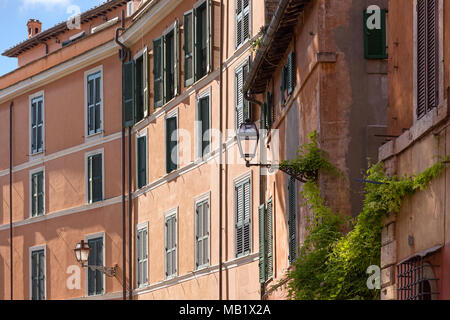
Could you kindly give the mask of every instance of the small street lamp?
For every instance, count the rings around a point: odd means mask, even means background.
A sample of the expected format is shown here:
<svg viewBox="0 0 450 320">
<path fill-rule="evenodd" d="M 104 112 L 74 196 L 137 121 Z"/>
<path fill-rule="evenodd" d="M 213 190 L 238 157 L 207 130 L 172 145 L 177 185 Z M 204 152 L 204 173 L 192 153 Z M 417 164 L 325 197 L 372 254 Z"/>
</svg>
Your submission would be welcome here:
<svg viewBox="0 0 450 320">
<path fill-rule="evenodd" d="M 241 156 L 246 162 L 246 167 L 257 166 L 271 168 L 272 164 L 251 164 L 250 162 L 256 155 L 257 148 L 259 139 L 259 132 L 256 125 L 249 119 L 247 119 L 242 123 L 237 132 L 237 139 L 239 151 Z"/>
<path fill-rule="evenodd" d="M 82 267 L 88 267 L 92 270 L 94 271 L 96 270 L 101 272 L 110 277 L 114 277 L 116 273 L 117 264 L 113 267 L 106 267 L 102 266 L 88 265 L 88 260 L 90 252 L 90 248 L 88 244 L 83 240 L 81 240 L 76 246 L 74 249 L 75 256 L 77 261 L 81 264 Z"/>
</svg>

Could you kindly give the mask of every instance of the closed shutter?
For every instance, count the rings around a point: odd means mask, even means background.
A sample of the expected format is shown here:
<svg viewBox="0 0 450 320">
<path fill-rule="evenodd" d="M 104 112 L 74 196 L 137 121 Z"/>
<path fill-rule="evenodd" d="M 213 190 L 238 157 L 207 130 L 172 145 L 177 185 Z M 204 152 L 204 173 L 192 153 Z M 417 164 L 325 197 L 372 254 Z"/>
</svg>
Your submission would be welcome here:
<svg viewBox="0 0 450 320">
<path fill-rule="evenodd" d="M 31 153 L 35 153 L 43 151 L 43 117 L 44 119 L 43 110 L 43 97 L 39 97 L 32 100 L 31 105 Z"/>
<path fill-rule="evenodd" d="M 33 101 L 31 105 L 31 153 L 36 153 L 37 151 L 37 101 Z"/>
<path fill-rule="evenodd" d="M 209 265 L 209 201 L 207 200 L 200 203 L 196 205 L 196 268 L 197 268 Z"/>
<path fill-rule="evenodd" d="M 249 181 L 244 184 L 244 219 L 243 240 L 244 244 L 243 245 L 244 254 L 250 253 L 251 251 L 251 231 L 250 227 L 251 211 L 250 187 L 250 183 Z"/>
<path fill-rule="evenodd" d="M 364 26 L 363 25 L 364 33 L 364 43 L 365 59 L 387 59 L 386 40 L 386 10 L 382 9 L 380 13 L 381 25 L 381 29 L 368 29 L 368 19 L 377 13 L 368 14 L 366 9 L 364 12 L 364 20 L 363 18 Z"/>
<path fill-rule="evenodd" d="M 90 135 L 100 132 L 101 122 L 101 73 L 97 71 L 97 73 L 89 75 L 87 79 L 87 102 L 88 130 L 87 134 Z"/>
<path fill-rule="evenodd" d="M 166 169 L 167 173 L 177 169 L 177 156 L 178 152 L 177 147 L 177 136 L 176 132 L 177 128 L 177 117 L 166 118 Z"/>
<path fill-rule="evenodd" d="M 236 94 L 235 92 L 236 98 L 236 129 L 240 129 L 239 128 L 244 121 L 244 100 L 242 91 L 243 83 L 243 76 L 242 69 L 240 69 L 236 72 L 235 76 L 235 80 Z"/>
<path fill-rule="evenodd" d="M 417 3 L 417 118 L 420 118 L 439 104 L 439 23 L 438 0 L 418 0 Z"/>
<path fill-rule="evenodd" d="M 137 158 L 138 182 L 138 188 L 141 188 L 146 185 L 147 181 L 147 140 L 146 136 L 142 136 L 144 137 L 139 137 L 137 140 L 137 148 L 138 146 L 137 154 L 138 160 Z"/>
<path fill-rule="evenodd" d="M 123 111 L 124 127 L 130 127 L 134 126 L 135 114 L 135 62 L 133 61 L 122 64 L 122 84 L 123 106 Z"/>
<path fill-rule="evenodd" d="M 165 265 L 166 273 L 166 277 L 169 277 L 175 275 L 177 271 L 177 251 L 176 222 L 176 218 L 174 214 L 166 219 L 166 225 L 165 223 L 166 233 L 165 231 L 166 238 L 165 242 L 166 244 L 166 258 L 165 256 L 166 261 Z"/>
<path fill-rule="evenodd" d="M 265 234 L 266 225 L 265 218 L 265 206 L 263 203 L 259 208 L 259 277 L 260 283 L 264 283 L 267 280 L 266 275 L 266 263 Z"/>
<path fill-rule="evenodd" d="M 148 49 L 146 46 L 143 53 L 143 116 L 146 117 L 148 116 L 149 102 L 149 79 L 148 72 L 149 74 L 148 53 Z"/>
<path fill-rule="evenodd" d="M 162 37 L 153 41 L 153 57 L 154 63 L 153 67 L 154 85 L 154 108 L 162 107 L 164 98 L 163 89 L 164 76 L 163 69 L 164 58 L 163 53 L 163 44 Z"/>
<path fill-rule="evenodd" d="M 31 278 L 32 285 L 31 296 L 32 300 L 45 300 L 45 255 L 44 250 L 40 250 L 36 251 L 33 251 L 31 255 L 31 274 L 32 280 Z"/>
<path fill-rule="evenodd" d="M 290 177 L 288 187 L 288 238 L 289 256 L 288 258 L 290 263 L 294 262 L 296 258 L 297 252 L 297 221 L 296 190 L 296 183 L 295 178 Z"/>
<path fill-rule="evenodd" d="M 202 143 L 201 142 L 202 149 L 201 151 L 202 157 L 210 152 L 209 147 L 210 149 L 210 118 L 209 113 L 210 109 L 209 96 L 206 97 L 202 98 L 201 98 L 199 102 L 200 111 L 201 131 L 201 135 Z"/>
<path fill-rule="evenodd" d="M 243 103 L 243 119 L 244 121 L 247 119 L 251 119 L 251 103 L 244 97 L 244 93 L 242 93 Z M 248 63 L 243 66 L 243 81 L 242 85 L 240 89 L 242 92 L 243 86 L 243 82 L 244 84 L 246 80 L 249 72 L 250 64 L 251 57 L 249 55 L 248 62 Z"/>
<path fill-rule="evenodd" d="M 32 205 L 31 212 L 32 216 L 42 215 L 44 212 L 44 179 L 43 172 L 39 172 L 32 175 L 31 180 L 31 190 L 32 196 L 31 207 Z"/>
<path fill-rule="evenodd" d="M 235 199 L 236 207 L 235 212 L 236 220 L 235 229 L 236 257 L 238 257 L 250 253 L 251 249 L 251 228 L 250 223 L 251 219 L 250 214 L 251 216 L 250 180 L 248 180 L 235 186 Z"/>
<path fill-rule="evenodd" d="M 194 23 L 193 12 L 192 10 L 184 14 L 184 47 L 183 45 L 184 53 L 184 87 L 191 85 L 194 81 L 194 33 Z"/>
<path fill-rule="evenodd" d="M 97 266 L 103 266 L 103 238 L 97 238 L 95 239 L 88 240 L 88 244 L 91 249 L 88 260 L 88 265 Z M 95 295 L 103 293 L 103 274 L 99 271 L 88 268 L 88 295 Z"/>
<path fill-rule="evenodd" d="M 236 24 L 235 29 L 236 47 L 238 47 L 247 40 L 250 36 L 250 5 L 249 0 L 236 0 Z"/>
<path fill-rule="evenodd" d="M 267 256 L 266 260 L 267 278 L 271 278 L 273 275 L 273 209 L 272 198 L 267 202 L 266 217 L 265 222 L 266 226 L 266 230 L 265 228 L 266 234 L 265 238 L 266 240 L 266 248 Z"/>
</svg>

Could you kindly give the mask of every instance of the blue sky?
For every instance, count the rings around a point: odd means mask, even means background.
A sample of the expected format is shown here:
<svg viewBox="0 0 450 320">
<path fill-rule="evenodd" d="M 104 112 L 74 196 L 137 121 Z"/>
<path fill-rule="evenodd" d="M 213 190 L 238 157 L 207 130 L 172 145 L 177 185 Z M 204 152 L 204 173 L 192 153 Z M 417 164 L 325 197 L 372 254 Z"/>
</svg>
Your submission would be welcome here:
<svg viewBox="0 0 450 320">
<path fill-rule="evenodd" d="M 26 22 L 31 18 L 40 20 L 43 25 L 41 30 L 45 30 L 55 25 L 68 19 L 73 13 L 73 11 L 67 11 L 74 5 L 79 6 L 81 13 L 85 11 L 106 1 L 107 0 L 0 0 L 0 54 L 9 48 L 19 43 L 27 38 L 27 33 Z M 0 76 L 17 68 L 17 59 L 0 56 Z"/>
</svg>

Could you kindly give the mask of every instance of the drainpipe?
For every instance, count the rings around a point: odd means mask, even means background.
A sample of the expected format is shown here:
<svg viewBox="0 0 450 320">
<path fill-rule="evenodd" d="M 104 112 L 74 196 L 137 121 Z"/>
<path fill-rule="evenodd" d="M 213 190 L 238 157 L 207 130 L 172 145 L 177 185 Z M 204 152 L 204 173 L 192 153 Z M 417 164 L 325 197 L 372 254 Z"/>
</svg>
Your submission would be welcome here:
<svg viewBox="0 0 450 320">
<path fill-rule="evenodd" d="M 129 245 L 129 253 L 128 251 L 129 257 L 129 300 L 132 300 L 132 292 L 133 288 L 132 275 L 132 225 L 133 227 L 132 220 L 132 188 L 131 173 L 132 167 L 131 162 L 132 158 L 131 153 L 131 141 L 132 143 L 131 134 L 131 127 L 129 127 L 128 134 L 128 202 L 129 206 L 128 213 L 128 223 L 129 231 L 128 235 Z"/>
<path fill-rule="evenodd" d="M 122 168 L 122 274 L 123 300 L 126 300 L 127 291 L 126 290 L 126 208 L 125 201 L 126 203 L 125 190 L 125 179 L 126 175 L 125 166 L 125 127 L 123 126 L 124 120 L 122 111 L 122 144 L 121 148 L 122 154 L 121 164 Z M 129 55 L 129 49 L 122 43 L 118 39 L 120 31 L 125 31 L 125 15 L 122 9 L 121 16 L 121 27 L 117 28 L 116 31 L 114 40 L 121 48 L 119 51 L 119 58 L 123 65 Z M 130 284 L 131 287 L 131 281 Z"/>
<path fill-rule="evenodd" d="M 10 218 L 10 223 L 9 227 L 10 231 L 10 299 L 13 300 L 13 223 L 12 225 L 13 220 L 12 197 L 12 180 L 13 158 L 13 151 L 12 153 L 13 139 L 12 135 L 13 133 L 13 118 L 12 120 L 13 112 L 13 108 L 14 102 L 11 102 L 10 107 L 10 128 L 9 151 L 10 164 L 9 173 L 9 196 Z"/>
<path fill-rule="evenodd" d="M 223 242 L 222 228 L 223 228 L 222 222 L 223 216 L 223 185 L 222 187 L 223 180 L 222 174 L 223 168 L 223 124 L 222 126 L 223 118 L 223 61 L 223 12 L 223 0 L 220 0 L 220 30 L 219 61 L 220 59 L 219 66 L 219 130 L 220 134 L 219 161 L 219 300 L 223 300 L 223 274 L 222 270 L 223 260 L 222 252 Z"/>
</svg>

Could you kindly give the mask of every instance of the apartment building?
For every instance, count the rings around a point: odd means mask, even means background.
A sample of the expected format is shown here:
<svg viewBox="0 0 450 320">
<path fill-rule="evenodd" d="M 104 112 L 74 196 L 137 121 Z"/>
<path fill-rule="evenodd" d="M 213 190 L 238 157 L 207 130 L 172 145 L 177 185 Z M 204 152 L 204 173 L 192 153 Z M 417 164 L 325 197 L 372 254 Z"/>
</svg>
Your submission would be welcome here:
<svg viewBox="0 0 450 320">
<path fill-rule="evenodd" d="M 379 150 L 379 159 L 384 161 L 386 172 L 390 175 L 413 175 L 422 172 L 450 153 L 449 123 L 449 79 L 448 48 L 445 44 L 450 34 L 448 27 L 444 22 L 450 12 L 450 2 L 441 0 L 419 0 L 411 1 L 389 1 L 388 27 L 389 51 L 389 84 L 388 133 L 394 138 Z M 381 298 L 388 300 L 437 300 L 450 298 L 450 280 L 447 271 L 449 267 L 449 226 L 448 222 L 450 193 L 448 187 L 450 173 L 448 169 L 432 182 L 429 187 L 405 199 L 401 209 L 396 215 L 392 214 L 386 221 L 382 236 L 381 266 L 382 270 L 382 283 Z"/>
<path fill-rule="evenodd" d="M 363 186 L 357 179 L 362 179 L 369 162 L 376 163 L 378 149 L 386 140 L 387 83 L 386 1 L 359 1 L 307 0 L 297 1 L 281 0 L 277 7 L 267 31 L 261 41 L 261 46 L 254 59 L 244 86 L 244 92 L 248 98 L 261 106 L 260 127 L 265 134 L 260 140 L 268 144 L 278 129 L 280 159 L 294 159 L 299 145 L 309 143 L 308 134 L 315 130 L 318 134 L 318 143 L 329 155 L 329 160 L 343 172 L 345 179 L 336 179 L 324 176 L 318 177 L 322 195 L 334 211 L 353 216 L 358 215 L 362 206 Z M 279 287 L 286 273 L 296 259 L 298 246 L 302 244 L 306 235 L 307 221 L 312 212 L 304 205 L 301 197 L 302 183 L 280 171 L 275 174 L 266 176 L 260 183 L 260 222 L 264 223 L 259 233 L 262 245 L 260 269 L 263 296 L 267 299 L 281 299 L 286 297 L 285 286 Z M 380 29 L 369 29 L 367 23 L 374 13 L 367 10 L 372 4 L 378 7 Z"/>
</svg>

